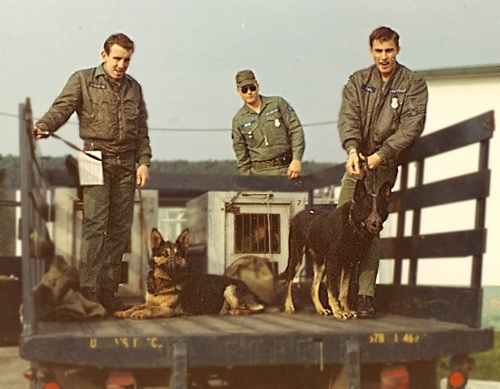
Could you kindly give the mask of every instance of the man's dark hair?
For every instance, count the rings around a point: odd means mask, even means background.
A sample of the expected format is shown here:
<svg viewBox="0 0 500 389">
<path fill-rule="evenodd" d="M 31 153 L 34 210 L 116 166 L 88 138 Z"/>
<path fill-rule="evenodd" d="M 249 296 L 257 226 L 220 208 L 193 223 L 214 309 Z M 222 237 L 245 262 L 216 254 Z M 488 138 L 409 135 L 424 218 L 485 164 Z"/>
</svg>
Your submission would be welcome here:
<svg viewBox="0 0 500 389">
<path fill-rule="evenodd" d="M 122 33 L 117 33 L 109 36 L 104 43 L 104 50 L 108 55 L 110 52 L 110 50 L 113 45 L 116 44 L 127 50 L 134 50 L 134 42 L 126 35 Z"/>
<path fill-rule="evenodd" d="M 373 46 L 373 41 L 378 40 L 382 42 L 387 41 L 394 40 L 395 44 L 399 49 L 399 35 L 397 32 L 390 28 L 385 26 L 382 26 L 377 28 L 370 34 L 369 38 L 369 42 L 371 49 Z"/>
</svg>

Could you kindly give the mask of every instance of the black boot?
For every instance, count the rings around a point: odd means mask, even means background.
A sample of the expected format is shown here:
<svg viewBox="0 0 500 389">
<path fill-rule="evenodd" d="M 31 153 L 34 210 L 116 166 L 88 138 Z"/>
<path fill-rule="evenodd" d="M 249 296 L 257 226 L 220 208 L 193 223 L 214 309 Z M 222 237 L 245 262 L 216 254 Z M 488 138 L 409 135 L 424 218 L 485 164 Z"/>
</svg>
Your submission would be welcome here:
<svg viewBox="0 0 500 389">
<path fill-rule="evenodd" d="M 357 317 L 363 319 L 368 319 L 376 317 L 376 312 L 374 302 L 374 297 L 366 295 L 358 295 L 356 311 L 357 311 Z"/>
<path fill-rule="evenodd" d="M 80 291 L 84 298 L 85 298 L 90 301 L 97 303 L 99 303 L 98 295 L 97 294 L 96 290 L 89 287 L 82 287 Z"/>
<path fill-rule="evenodd" d="M 114 312 L 127 309 L 127 308 L 123 302 L 120 297 L 116 296 L 114 291 L 105 289 L 101 289 L 99 297 L 99 300 L 109 314 L 113 314 Z"/>
</svg>

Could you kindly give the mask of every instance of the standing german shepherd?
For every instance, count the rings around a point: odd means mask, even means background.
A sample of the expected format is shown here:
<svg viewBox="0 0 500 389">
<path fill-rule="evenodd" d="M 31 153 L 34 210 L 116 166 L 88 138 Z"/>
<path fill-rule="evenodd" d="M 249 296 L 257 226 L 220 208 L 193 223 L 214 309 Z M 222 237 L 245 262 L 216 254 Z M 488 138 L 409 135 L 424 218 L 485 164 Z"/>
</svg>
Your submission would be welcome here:
<svg viewBox="0 0 500 389">
<path fill-rule="evenodd" d="M 224 276 L 198 273 L 193 272 L 187 257 L 187 252 L 190 242 L 189 230 L 185 229 L 179 236 L 175 242 L 165 241 L 157 229 L 152 229 L 151 237 L 152 256 L 149 263 L 150 269 L 148 274 L 146 300 L 145 304 L 138 305 L 127 310 L 115 312 L 114 317 L 139 319 L 165 317 L 170 317 L 183 314 L 212 314 L 225 313 L 234 315 L 255 313 L 263 310 L 264 306 L 258 303 L 256 298 L 242 281 Z"/>
<path fill-rule="evenodd" d="M 284 306 L 286 312 L 291 313 L 295 311 L 292 295 L 292 281 L 299 269 L 305 252 L 309 254 L 313 264 L 314 275 L 311 291 L 312 300 L 317 313 L 323 315 L 332 315 L 336 318 L 343 320 L 357 316 L 355 312 L 349 308 L 348 295 L 350 280 L 356 262 L 366 257 L 367 251 L 373 238 L 381 231 L 383 223 L 388 215 L 388 207 L 391 190 L 391 182 L 384 183 L 376 193 L 370 190 L 370 179 L 371 173 L 367 172 L 356 184 L 353 200 L 334 210 L 323 210 L 307 209 L 300 212 L 292 219 L 290 227 L 289 244 L 289 260 L 286 270 L 280 275 L 280 279 L 285 279 L 287 283 L 287 294 Z M 320 285 L 326 274 L 326 281 L 329 309 L 324 307 L 319 298 Z"/>
</svg>

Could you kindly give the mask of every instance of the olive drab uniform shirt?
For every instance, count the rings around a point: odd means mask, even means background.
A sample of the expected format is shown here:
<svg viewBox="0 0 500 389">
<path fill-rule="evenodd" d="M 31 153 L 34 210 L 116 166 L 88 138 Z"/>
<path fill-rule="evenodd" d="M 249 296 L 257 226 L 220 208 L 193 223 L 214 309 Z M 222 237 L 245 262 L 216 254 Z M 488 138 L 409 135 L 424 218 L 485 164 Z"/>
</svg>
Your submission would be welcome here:
<svg viewBox="0 0 500 389">
<path fill-rule="evenodd" d="M 296 113 L 286 100 L 278 96 L 261 96 L 262 104 L 260 113 L 255 112 L 245 104 L 235 115 L 232 122 L 232 131 L 233 147 L 236 155 L 238 167 L 241 174 L 249 175 L 252 169 L 252 162 L 260 162 L 272 160 L 288 153 L 289 157 L 288 163 L 293 159 L 302 160 L 305 144 L 303 128 Z"/>
<path fill-rule="evenodd" d="M 365 155 L 370 155 L 376 152 L 382 158 L 383 164 L 396 166 L 399 153 L 411 145 L 423 131 L 425 123 L 428 94 L 425 81 L 403 65 L 396 64 L 397 68 L 391 78 L 384 83 L 375 64 L 351 75 L 343 91 L 343 98 L 339 116 L 338 129 L 343 148 L 348 151 L 354 147 Z"/>
<path fill-rule="evenodd" d="M 92 144 L 92 149 L 101 150 L 105 153 L 116 154 L 133 151 L 139 164 L 149 165 L 151 157 L 151 150 L 147 124 L 147 114 L 140 84 L 127 74 L 120 82 L 116 82 L 106 75 L 102 65 L 94 68 L 79 70 L 72 74 L 60 94 L 56 99 L 49 110 L 35 125 L 43 131 L 54 132 L 68 120 L 72 113 L 76 111 L 79 119 L 79 129 L 80 137 L 88 144 Z"/>
</svg>

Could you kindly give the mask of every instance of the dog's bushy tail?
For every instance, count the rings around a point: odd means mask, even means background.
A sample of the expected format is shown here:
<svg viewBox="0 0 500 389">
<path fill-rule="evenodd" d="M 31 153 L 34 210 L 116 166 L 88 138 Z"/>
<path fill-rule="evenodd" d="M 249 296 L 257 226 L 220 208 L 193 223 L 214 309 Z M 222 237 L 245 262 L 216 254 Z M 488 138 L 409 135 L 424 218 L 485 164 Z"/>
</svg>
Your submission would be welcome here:
<svg viewBox="0 0 500 389">
<path fill-rule="evenodd" d="M 305 244 L 299 228 L 293 221 L 291 222 L 288 240 L 288 257 L 287 266 L 284 271 L 278 274 L 277 279 L 279 281 L 291 281 L 295 276 L 297 272 L 299 266 L 302 260 L 304 249 Z"/>
<path fill-rule="evenodd" d="M 278 274 L 276 278 L 278 282 L 282 282 L 286 280 L 288 280 L 289 273 L 291 272 L 291 263 L 292 259 L 291 250 L 291 242 L 292 230 L 292 226 L 291 224 L 288 239 L 288 257 L 287 264 L 286 268 L 282 272 Z"/>
</svg>

